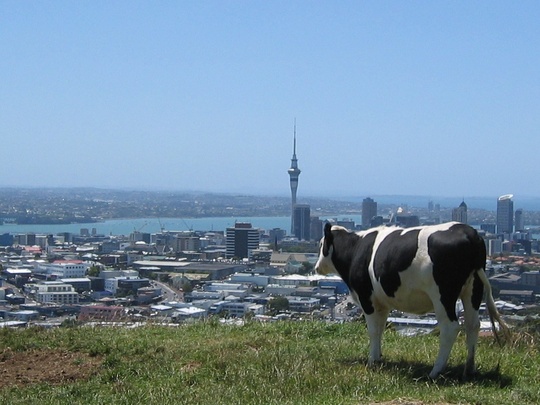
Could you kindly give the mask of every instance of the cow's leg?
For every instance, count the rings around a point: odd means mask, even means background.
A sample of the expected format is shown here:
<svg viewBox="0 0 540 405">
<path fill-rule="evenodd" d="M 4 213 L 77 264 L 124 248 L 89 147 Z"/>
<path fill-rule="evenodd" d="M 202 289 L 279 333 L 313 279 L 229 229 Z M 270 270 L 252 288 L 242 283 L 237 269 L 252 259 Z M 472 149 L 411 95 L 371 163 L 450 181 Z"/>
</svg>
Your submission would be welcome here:
<svg viewBox="0 0 540 405">
<path fill-rule="evenodd" d="M 381 349 L 382 337 L 386 324 L 387 319 L 389 312 L 388 310 L 382 310 L 378 309 L 368 316 L 366 313 L 366 320 L 370 342 L 370 349 L 368 361 L 368 365 L 372 365 L 376 362 L 380 361 L 382 353 Z"/>
<path fill-rule="evenodd" d="M 456 316 L 455 319 L 450 319 L 445 308 L 440 301 L 436 301 L 436 304 L 434 305 L 440 331 L 439 352 L 433 368 L 428 376 L 434 380 L 446 367 L 451 350 L 457 336 L 459 329 L 459 323 Z M 455 315 L 455 308 L 454 310 L 454 317 Z"/>
<path fill-rule="evenodd" d="M 480 325 L 478 310 L 474 309 L 471 304 L 464 301 L 463 303 L 464 307 L 464 315 L 466 335 L 467 353 L 467 358 L 464 373 L 465 378 L 475 373 L 475 354 Z"/>
<path fill-rule="evenodd" d="M 464 373 L 464 379 L 475 373 L 475 352 L 480 328 L 479 313 L 478 313 L 480 302 L 477 296 L 481 296 L 484 290 L 480 287 L 473 296 L 473 283 L 469 282 L 465 287 L 461 295 L 461 297 L 464 309 L 464 320 L 466 333 L 467 357 Z"/>
</svg>

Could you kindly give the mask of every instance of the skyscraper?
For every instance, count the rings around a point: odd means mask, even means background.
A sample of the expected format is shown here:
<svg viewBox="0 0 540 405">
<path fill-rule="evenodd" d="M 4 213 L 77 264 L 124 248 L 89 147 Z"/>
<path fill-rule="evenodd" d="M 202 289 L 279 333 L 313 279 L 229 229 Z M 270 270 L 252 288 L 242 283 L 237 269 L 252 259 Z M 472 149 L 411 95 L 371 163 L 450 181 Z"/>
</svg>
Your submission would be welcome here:
<svg viewBox="0 0 540 405">
<path fill-rule="evenodd" d="M 363 200 L 362 205 L 362 228 L 369 228 L 371 223 L 372 219 L 377 216 L 377 203 L 372 199 L 368 197 Z"/>
<path fill-rule="evenodd" d="M 295 227 L 294 224 L 294 208 L 296 204 L 296 198 L 298 183 L 298 179 L 301 171 L 298 167 L 297 159 L 296 154 L 296 121 L 295 119 L 294 128 L 293 149 L 293 153 L 291 161 L 291 167 L 287 170 L 290 177 L 290 184 L 292 201 L 291 208 L 291 234 L 294 234 Z"/>
<path fill-rule="evenodd" d="M 467 206 L 466 204 L 463 200 L 462 202 L 458 207 L 453 209 L 452 214 L 452 221 L 456 221 L 464 223 L 467 223 L 468 218 L 467 217 Z"/>
<path fill-rule="evenodd" d="M 252 250 L 259 248 L 260 237 L 259 230 L 252 227 L 251 223 L 243 222 L 236 222 L 234 227 L 228 228 L 226 230 L 226 258 L 236 258 L 240 259 L 247 258 L 251 258 Z"/>
<path fill-rule="evenodd" d="M 524 231 L 525 229 L 524 219 L 523 214 L 523 209 L 519 208 L 520 209 L 516 209 L 515 214 L 515 230 L 516 232 L 520 231 Z"/>
<path fill-rule="evenodd" d="M 308 241 L 311 239 L 310 235 L 311 231 L 310 224 L 310 206 L 306 204 L 295 204 L 293 212 L 293 218 L 294 228 L 293 232 L 294 236 L 300 240 L 304 240 Z"/>
<path fill-rule="evenodd" d="M 496 216 L 497 232 L 498 234 L 509 233 L 513 233 L 513 220 L 514 218 L 512 194 L 508 194 L 499 197 L 497 203 L 497 218 Z"/>
</svg>

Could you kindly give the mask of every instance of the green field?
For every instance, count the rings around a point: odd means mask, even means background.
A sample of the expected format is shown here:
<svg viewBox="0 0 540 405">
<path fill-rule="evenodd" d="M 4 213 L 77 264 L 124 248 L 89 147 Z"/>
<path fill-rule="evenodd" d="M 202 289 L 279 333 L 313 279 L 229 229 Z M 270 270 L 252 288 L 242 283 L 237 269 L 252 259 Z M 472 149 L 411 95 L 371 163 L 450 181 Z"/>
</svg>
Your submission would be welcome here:
<svg viewBox="0 0 540 405">
<path fill-rule="evenodd" d="M 368 340 L 364 323 L 329 324 L 321 322 L 281 322 L 266 324 L 249 322 L 243 326 L 225 326 L 214 320 L 176 327 L 148 326 L 135 329 L 78 327 L 47 330 L 33 328 L 22 330 L 0 329 L 0 404 L 347 404 L 386 403 L 540 404 L 540 358 L 536 341 L 538 334 L 517 333 L 515 343 L 501 347 L 490 338 L 480 338 L 477 354 L 478 375 L 470 381 L 460 380 L 466 351 L 462 334 L 454 347 L 447 372 L 435 382 L 427 378 L 438 349 L 437 334 L 414 337 L 404 337 L 391 330 L 386 330 L 383 349 L 384 362 L 372 369 L 366 366 Z"/>
</svg>

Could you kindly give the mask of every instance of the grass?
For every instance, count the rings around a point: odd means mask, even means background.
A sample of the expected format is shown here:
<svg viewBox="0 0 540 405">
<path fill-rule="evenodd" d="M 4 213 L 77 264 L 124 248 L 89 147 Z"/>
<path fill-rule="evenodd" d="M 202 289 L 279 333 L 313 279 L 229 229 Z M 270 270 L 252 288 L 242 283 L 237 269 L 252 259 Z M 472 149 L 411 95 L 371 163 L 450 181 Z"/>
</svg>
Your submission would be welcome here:
<svg viewBox="0 0 540 405">
<path fill-rule="evenodd" d="M 435 382 L 427 378 L 438 349 L 438 339 L 435 335 L 404 337 L 391 330 L 385 332 L 383 349 L 385 361 L 373 369 L 366 366 L 368 340 L 364 323 L 330 324 L 319 322 L 281 322 L 269 324 L 250 322 L 243 326 L 224 326 L 213 320 L 174 328 L 157 326 L 149 326 L 136 329 L 112 328 L 63 328 L 52 330 L 32 329 L 20 330 L 0 329 L 0 352 L 44 351 L 61 349 L 81 353 L 101 362 L 89 378 L 55 384 L 46 381 L 3 388 L 0 394 L 0 404 L 298 404 L 359 404 L 396 401 L 402 402 L 489 404 L 540 404 L 540 386 L 537 381 L 540 371 L 540 356 L 532 334 L 521 335 L 517 343 L 501 348 L 490 338 L 480 338 L 477 354 L 478 375 L 471 381 L 461 381 L 465 352 L 464 338 L 460 335 L 453 350 L 448 371 Z M 78 360 L 77 367 L 86 367 L 85 361 Z M 0 373 L 5 372 L 0 358 Z"/>
</svg>

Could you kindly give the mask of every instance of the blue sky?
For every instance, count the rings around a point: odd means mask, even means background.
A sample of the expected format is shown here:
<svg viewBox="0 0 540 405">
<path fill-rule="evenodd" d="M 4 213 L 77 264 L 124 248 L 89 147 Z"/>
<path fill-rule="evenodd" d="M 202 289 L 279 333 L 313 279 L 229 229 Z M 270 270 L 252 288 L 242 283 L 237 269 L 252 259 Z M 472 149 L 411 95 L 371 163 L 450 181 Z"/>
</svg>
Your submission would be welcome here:
<svg viewBox="0 0 540 405">
<path fill-rule="evenodd" d="M 540 118 L 540 3 L 531 1 L 512 2 L 322 1 L 27 1 L 0 1 L 0 135 L 2 142 L 0 186 L 77 186 L 214 191 L 253 194 L 290 195 L 287 170 L 291 162 L 294 119 L 297 123 L 297 156 L 301 171 L 298 196 L 426 195 L 468 197 L 501 195 L 540 196 L 537 185 Z"/>
</svg>

